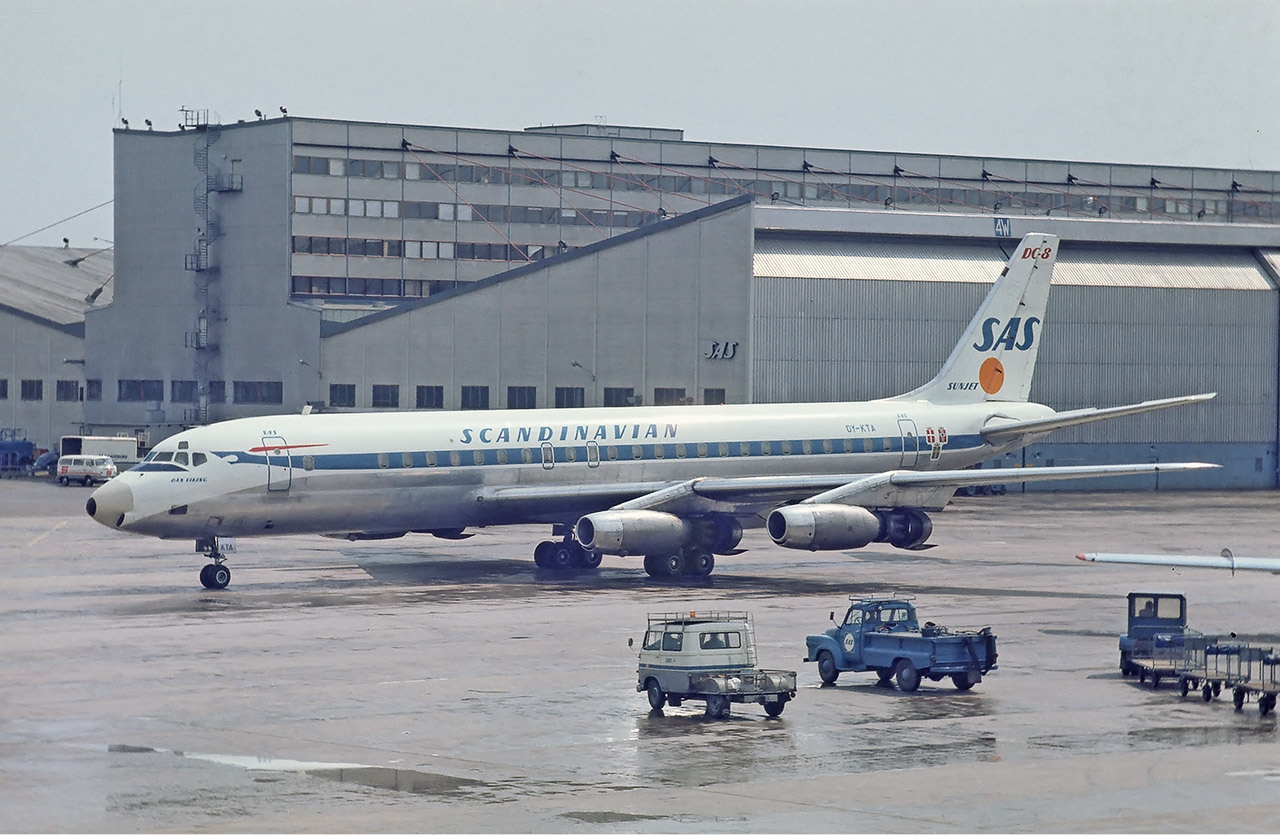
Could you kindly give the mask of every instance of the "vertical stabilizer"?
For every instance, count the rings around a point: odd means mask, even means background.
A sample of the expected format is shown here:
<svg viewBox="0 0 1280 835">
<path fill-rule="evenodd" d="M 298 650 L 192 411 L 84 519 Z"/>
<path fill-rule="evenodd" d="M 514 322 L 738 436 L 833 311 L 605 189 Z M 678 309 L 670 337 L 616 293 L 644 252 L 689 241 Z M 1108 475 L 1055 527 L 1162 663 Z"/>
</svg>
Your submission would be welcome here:
<svg viewBox="0 0 1280 835">
<path fill-rule="evenodd" d="M 1027 401 L 1041 338 L 1052 271 L 1058 248 L 1058 236 L 1044 233 L 1030 233 L 1023 238 L 937 376 L 924 386 L 894 399 L 953 404 L 989 401 Z"/>
</svg>

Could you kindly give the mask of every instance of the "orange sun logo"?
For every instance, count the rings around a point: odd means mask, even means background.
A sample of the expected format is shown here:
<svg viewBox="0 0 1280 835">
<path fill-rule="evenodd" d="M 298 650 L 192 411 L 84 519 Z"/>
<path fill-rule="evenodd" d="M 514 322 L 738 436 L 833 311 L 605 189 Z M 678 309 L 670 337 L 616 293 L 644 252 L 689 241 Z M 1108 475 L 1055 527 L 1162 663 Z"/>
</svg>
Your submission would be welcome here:
<svg viewBox="0 0 1280 835">
<path fill-rule="evenodd" d="M 988 394 L 995 394 L 1002 388 L 1005 378 L 1004 368 L 1000 360 L 994 357 L 989 357 L 980 365 L 979 380 L 981 388 Z"/>
</svg>

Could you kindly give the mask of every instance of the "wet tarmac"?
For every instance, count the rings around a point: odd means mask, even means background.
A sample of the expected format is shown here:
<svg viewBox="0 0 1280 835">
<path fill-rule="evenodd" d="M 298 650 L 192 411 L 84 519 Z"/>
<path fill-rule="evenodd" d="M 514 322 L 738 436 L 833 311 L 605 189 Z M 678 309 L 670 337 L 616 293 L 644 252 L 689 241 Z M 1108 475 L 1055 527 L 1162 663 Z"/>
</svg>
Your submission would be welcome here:
<svg viewBox="0 0 1280 835">
<path fill-rule="evenodd" d="M 203 561 L 188 541 L 165 542 L 106 531 L 83 514 L 88 491 L 35 480 L 0 480 L 0 831 L 473 831 L 569 832 L 798 831 L 1280 831 L 1280 736 L 1275 715 L 1142 686 L 1118 673 L 1116 637 L 1124 626 L 1124 595 L 1138 588 L 1187 592 L 1193 626 L 1280 647 L 1280 578 L 1269 574 L 1084 564 L 1072 557 L 1084 550 L 1275 555 L 1280 493 L 1039 495 L 960 499 L 936 520 L 933 549 L 914 553 L 882 548 L 815 554 L 777 549 L 760 530 L 747 533 L 745 554 L 721 559 L 713 577 L 671 585 L 647 578 L 637 558 L 608 557 L 595 574 L 563 575 L 533 568 L 530 552 L 544 528 L 487 529 L 460 543 L 419 536 L 368 543 L 299 536 L 239 541 L 229 589 L 207 592 L 196 579 Z M 753 612 L 762 665 L 799 671 L 799 693 L 778 720 L 753 705 L 736 705 L 726 721 L 707 720 L 697 703 L 655 714 L 635 687 L 635 657 L 626 640 L 642 633 L 646 611 L 743 608 Z M 875 686 L 875 675 L 843 674 L 837 686 L 821 687 L 814 665 L 802 663 L 805 634 L 823 630 L 849 594 L 914 593 L 922 617 L 954 628 L 990 626 L 999 637 L 1000 667 L 969 693 L 926 681 L 915 695 Z"/>
</svg>

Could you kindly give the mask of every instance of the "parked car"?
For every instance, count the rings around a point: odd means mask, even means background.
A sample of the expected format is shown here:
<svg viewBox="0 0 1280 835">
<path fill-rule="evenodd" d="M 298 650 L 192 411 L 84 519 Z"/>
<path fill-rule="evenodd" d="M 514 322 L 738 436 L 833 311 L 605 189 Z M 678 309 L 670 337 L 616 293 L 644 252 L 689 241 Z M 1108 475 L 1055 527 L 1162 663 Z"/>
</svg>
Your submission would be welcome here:
<svg viewBox="0 0 1280 835">
<path fill-rule="evenodd" d="M 72 482 L 78 482 L 89 487 L 96 482 L 104 482 L 118 475 L 117 467 L 111 457 L 104 455 L 80 455 L 78 456 L 64 456 L 59 459 L 57 466 L 57 477 L 60 483 L 65 486 Z"/>
</svg>

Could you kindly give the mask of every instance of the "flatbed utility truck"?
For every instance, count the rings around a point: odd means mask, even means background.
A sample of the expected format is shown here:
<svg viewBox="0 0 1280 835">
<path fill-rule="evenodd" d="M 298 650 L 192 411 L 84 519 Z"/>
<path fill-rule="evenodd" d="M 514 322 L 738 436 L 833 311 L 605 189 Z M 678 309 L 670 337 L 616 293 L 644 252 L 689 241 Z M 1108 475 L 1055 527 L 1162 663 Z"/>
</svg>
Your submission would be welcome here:
<svg viewBox="0 0 1280 835">
<path fill-rule="evenodd" d="M 969 690 L 997 665 L 996 637 L 988 627 L 973 631 L 954 631 L 929 623 L 919 625 L 915 608 L 907 597 L 851 597 L 851 603 L 842 621 L 822 634 L 806 636 L 807 654 L 803 660 L 816 663 L 820 677 L 825 684 L 834 684 L 841 672 L 875 672 L 884 685 L 893 680 L 903 692 L 915 692 L 923 677 L 938 682 L 949 675 L 957 690 Z M 833 611 L 828 617 L 835 622 Z"/>
</svg>

